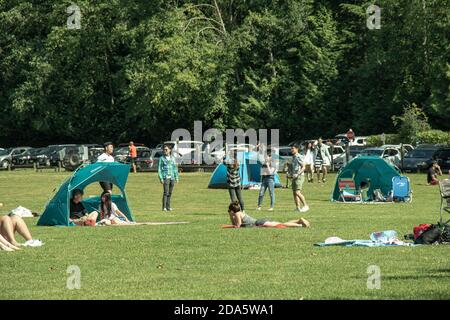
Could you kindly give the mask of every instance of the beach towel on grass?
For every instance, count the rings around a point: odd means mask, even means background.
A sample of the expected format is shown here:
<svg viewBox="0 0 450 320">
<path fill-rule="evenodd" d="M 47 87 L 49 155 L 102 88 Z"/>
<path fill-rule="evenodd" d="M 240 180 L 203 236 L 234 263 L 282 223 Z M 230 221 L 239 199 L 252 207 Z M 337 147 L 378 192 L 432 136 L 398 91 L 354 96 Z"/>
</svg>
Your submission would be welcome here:
<svg viewBox="0 0 450 320">
<path fill-rule="evenodd" d="M 375 247 L 398 246 L 414 246 L 414 243 L 406 242 L 402 241 L 398 239 L 397 232 L 393 230 L 386 230 L 388 231 L 374 232 L 370 234 L 370 240 L 344 240 L 338 237 L 333 237 L 327 238 L 324 242 L 320 243 L 316 243 L 315 246 L 323 247 L 326 246 L 343 246 L 350 247 L 354 246 L 365 247 Z"/>
<path fill-rule="evenodd" d="M 122 224 L 110 225 L 111 226 L 134 226 L 151 225 L 168 225 L 183 224 L 187 224 L 190 222 L 137 222 L 135 223 L 126 224 Z"/>
</svg>

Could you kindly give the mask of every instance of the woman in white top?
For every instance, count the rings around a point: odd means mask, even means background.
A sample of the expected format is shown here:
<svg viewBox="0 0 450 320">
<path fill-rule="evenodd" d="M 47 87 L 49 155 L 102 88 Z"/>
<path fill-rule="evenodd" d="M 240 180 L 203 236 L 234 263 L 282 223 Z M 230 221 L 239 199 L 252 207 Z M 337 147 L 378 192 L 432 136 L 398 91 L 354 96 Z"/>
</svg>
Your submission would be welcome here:
<svg viewBox="0 0 450 320">
<path fill-rule="evenodd" d="M 111 193 L 106 191 L 102 193 L 101 197 L 101 201 L 99 209 L 101 220 L 98 224 L 110 225 L 125 224 L 129 224 L 131 223 L 127 217 L 118 208 L 116 204 L 112 202 Z M 123 220 L 119 218 L 123 218 Z"/>
<path fill-rule="evenodd" d="M 314 166 L 314 157 L 312 149 L 312 143 L 310 142 L 305 144 L 304 149 L 305 172 L 306 172 L 308 182 L 313 182 Z"/>
</svg>

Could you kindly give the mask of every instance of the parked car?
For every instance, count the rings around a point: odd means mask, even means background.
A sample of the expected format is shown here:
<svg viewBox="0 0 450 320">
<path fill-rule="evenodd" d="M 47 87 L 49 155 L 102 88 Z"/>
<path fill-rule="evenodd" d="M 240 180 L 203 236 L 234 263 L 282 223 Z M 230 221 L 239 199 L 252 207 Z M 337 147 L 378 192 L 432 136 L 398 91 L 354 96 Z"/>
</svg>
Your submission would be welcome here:
<svg viewBox="0 0 450 320">
<path fill-rule="evenodd" d="M 14 147 L 16 148 L 11 148 L 1 151 L 0 152 L 0 168 L 4 169 L 8 168 L 12 161 L 12 157 L 15 156 L 20 155 L 24 153 L 29 149 L 31 149 L 31 147 Z"/>
<path fill-rule="evenodd" d="M 164 153 L 162 149 L 155 149 L 157 148 L 153 149 L 152 148 L 150 157 L 151 161 L 151 168 L 157 168 L 158 163 L 160 158 L 164 155 Z"/>
<path fill-rule="evenodd" d="M 69 150 L 74 148 L 78 148 L 79 147 L 75 144 L 63 144 L 59 145 L 49 145 L 46 149 L 41 152 L 42 155 L 48 159 L 47 163 L 51 166 L 58 166 L 60 163 L 62 167 L 62 165 L 65 155 Z"/>
<path fill-rule="evenodd" d="M 403 166 L 400 162 L 400 168 L 404 171 L 414 171 L 423 170 L 427 166 L 427 162 L 431 161 L 436 152 L 441 148 L 434 146 L 429 146 L 427 147 L 423 147 L 417 148 L 406 154 L 403 160 Z"/>
<path fill-rule="evenodd" d="M 415 149 L 414 148 L 411 144 L 403 144 L 403 147 L 405 151 L 405 155 L 406 154 L 411 151 Z M 396 148 L 400 150 L 400 149 L 402 145 L 400 144 L 395 144 L 397 145 L 391 144 L 384 144 L 386 145 L 381 146 L 385 148 L 390 147 Z"/>
<path fill-rule="evenodd" d="M 253 151 L 257 148 L 253 145 L 249 144 L 226 144 L 225 146 L 218 150 L 211 152 L 211 156 L 214 158 L 216 163 L 220 163 L 227 154 L 228 153 L 233 150 L 236 150 L 246 152 Z"/>
<path fill-rule="evenodd" d="M 443 173 L 443 174 L 450 173 L 450 147 L 446 147 L 444 148 L 440 148 L 433 154 L 432 158 L 426 161 L 424 165 L 419 165 L 420 170 L 424 170 L 429 168 L 431 165 L 433 161 L 438 161 L 437 162 L 441 169 Z"/>
<path fill-rule="evenodd" d="M 114 151 L 114 157 L 115 161 L 125 163 L 130 163 L 129 147 L 128 146 L 124 146 L 120 147 Z M 145 151 L 150 153 L 151 150 L 147 147 L 142 145 L 137 145 L 139 146 L 136 146 L 137 155 L 139 158 L 140 153 L 145 152 Z"/>
<path fill-rule="evenodd" d="M 44 148 L 31 148 L 27 150 L 22 154 L 12 156 L 11 165 L 12 168 L 17 167 L 33 167 L 35 162 L 37 161 L 37 156 Z"/>
<path fill-rule="evenodd" d="M 398 166 L 400 162 L 401 158 L 399 149 L 392 147 L 379 147 L 377 148 L 368 148 L 363 150 L 360 154 L 362 156 L 377 156 L 382 158 L 389 163 Z"/>
<path fill-rule="evenodd" d="M 64 157 L 62 161 L 62 164 L 65 169 L 69 171 L 74 171 L 83 164 L 95 162 L 100 154 L 103 152 L 103 148 L 97 144 L 82 144 L 84 145 L 79 145 L 75 147 L 70 147 L 66 148 Z"/>
<path fill-rule="evenodd" d="M 137 171 L 147 171 L 153 168 L 153 160 L 151 156 L 152 154 L 152 150 L 147 148 L 149 150 L 142 150 L 137 152 L 137 157 L 135 161 Z"/>
</svg>

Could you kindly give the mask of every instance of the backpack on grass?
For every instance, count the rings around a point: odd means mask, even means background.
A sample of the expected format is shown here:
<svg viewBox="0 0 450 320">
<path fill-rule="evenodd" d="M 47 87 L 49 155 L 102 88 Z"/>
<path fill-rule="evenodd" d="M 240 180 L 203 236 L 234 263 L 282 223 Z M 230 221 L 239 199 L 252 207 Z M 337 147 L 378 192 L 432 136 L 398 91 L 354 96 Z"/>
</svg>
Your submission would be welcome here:
<svg viewBox="0 0 450 320">
<path fill-rule="evenodd" d="M 438 223 L 432 225 L 420 234 L 415 240 L 415 244 L 439 244 L 450 243 L 450 225 L 443 223 Z"/>
</svg>

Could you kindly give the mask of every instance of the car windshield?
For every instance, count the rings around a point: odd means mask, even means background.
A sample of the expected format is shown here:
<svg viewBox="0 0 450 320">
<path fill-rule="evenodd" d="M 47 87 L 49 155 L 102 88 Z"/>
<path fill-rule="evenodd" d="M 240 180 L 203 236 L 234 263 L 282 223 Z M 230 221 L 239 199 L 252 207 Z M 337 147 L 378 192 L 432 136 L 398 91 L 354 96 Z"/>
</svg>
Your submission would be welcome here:
<svg viewBox="0 0 450 320">
<path fill-rule="evenodd" d="M 383 150 L 379 149 L 367 149 L 363 151 L 362 150 L 361 155 L 372 156 L 381 156 L 383 152 Z"/>
<path fill-rule="evenodd" d="M 412 151 L 405 155 L 405 158 L 431 158 L 433 155 L 435 151 L 436 150 L 428 149 L 416 149 Z"/>
</svg>

